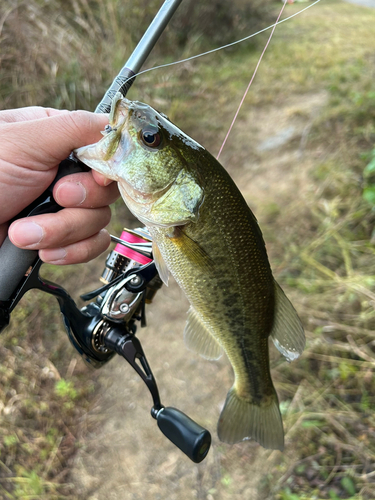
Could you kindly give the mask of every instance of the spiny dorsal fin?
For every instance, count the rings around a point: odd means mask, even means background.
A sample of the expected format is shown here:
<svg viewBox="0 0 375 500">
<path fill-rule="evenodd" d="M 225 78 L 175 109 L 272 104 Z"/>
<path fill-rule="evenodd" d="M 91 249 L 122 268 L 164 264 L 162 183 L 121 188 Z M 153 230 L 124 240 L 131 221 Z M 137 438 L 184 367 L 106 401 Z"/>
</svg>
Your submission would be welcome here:
<svg viewBox="0 0 375 500">
<path fill-rule="evenodd" d="M 305 340 L 304 329 L 296 311 L 291 303 L 277 282 L 275 280 L 275 314 L 273 327 L 271 333 L 271 337 L 276 347 L 279 351 L 288 361 L 292 361 L 297 358 L 303 352 L 305 345 Z"/>
<path fill-rule="evenodd" d="M 222 349 L 213 336 L 212 336 L 207 327 L 192 307 L 191 306 L 188 312 L 188 317 L 184 332 L 184 340 L 188 349 L 199 354 L 206 359 L 215 360 L 219 359 L 222 354 Z"/>
<path fill-rule="evenodd" d="M 153 257 L 157 270 L 159 274 L 160 278 L 167 287 L 168 285 L 169 275 L 169 271 L 162 256 L 158 247 L 155 241 L 156 240 L 153 240 L 152 245 L 152 249 Z"/>
</svg>

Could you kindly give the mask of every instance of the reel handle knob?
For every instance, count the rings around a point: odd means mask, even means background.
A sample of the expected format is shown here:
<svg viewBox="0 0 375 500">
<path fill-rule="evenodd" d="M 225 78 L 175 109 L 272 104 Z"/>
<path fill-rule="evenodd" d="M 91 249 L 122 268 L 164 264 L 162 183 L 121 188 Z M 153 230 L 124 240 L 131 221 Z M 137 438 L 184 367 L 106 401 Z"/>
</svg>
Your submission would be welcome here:
<svg viewBox="0 0 375 500">
<path fill-rule="evenodd" d="M 194 462 L 199 463 L 205 458 L 210 448 L 211 442 L 211 436 L 209 432 L 198 424 L 185 414 L 177 409 L 172 407 L 162 408 L 156 414 L 156 418 L 158 426 L 165 436 L 174 444 Z"/>
</svg>

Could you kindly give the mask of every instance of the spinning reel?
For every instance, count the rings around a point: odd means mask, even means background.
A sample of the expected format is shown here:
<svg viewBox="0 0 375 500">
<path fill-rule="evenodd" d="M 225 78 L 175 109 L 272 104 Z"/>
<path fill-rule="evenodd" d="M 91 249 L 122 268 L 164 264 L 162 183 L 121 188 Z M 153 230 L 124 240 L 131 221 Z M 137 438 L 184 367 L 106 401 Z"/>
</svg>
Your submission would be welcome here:
<svg viewBox="0 0 375 500">
<path fill-rule="evenodd" d="M 39 273 L 42 263 L 36 251 L 18 249 L 6 238 L 0 249 L 0 331 L 9 324 L 10 315 L 23 295 L 30 289 L 37 289 L 57 297 L 68 338 L 86 363 L 97 369 L 108 362 L 116 353 L 124 358 L 140 376 L 149 390 L 153 400 L 151 414 L 162 432 L 195 463 L 201 462 L 207 455 L 211 442 L 210 433 L 179 410 L 162 406 L 156 381 L 136 333 L 138 325 L 145 326 L 145 310 L 162 284 L 152 257 L 152 241 L 146 229 L 140 228 L 133 230 L 124 230 L 120 238 L 111 236 L 116 245 L 109 255 L 101 278 L 103 286 L 80 297 L 89 303 L 80 310 L 64 288 L 43 278 Z M 182 0 L 166 0 L 143 37 L 97 108 L 96 112 L 108 112 L 113 95 L 119 91 L 125 96 L 135 76 L 173 14 Z M 36 200 L 18 215 L 16 219 L 44 213 L 54 213 L 61 209 L 52 196 L 53 186 L 62 177 L 70 174 L 90 170 L 72 155 L 61 163 L 53 184 Z"/>
</svg>

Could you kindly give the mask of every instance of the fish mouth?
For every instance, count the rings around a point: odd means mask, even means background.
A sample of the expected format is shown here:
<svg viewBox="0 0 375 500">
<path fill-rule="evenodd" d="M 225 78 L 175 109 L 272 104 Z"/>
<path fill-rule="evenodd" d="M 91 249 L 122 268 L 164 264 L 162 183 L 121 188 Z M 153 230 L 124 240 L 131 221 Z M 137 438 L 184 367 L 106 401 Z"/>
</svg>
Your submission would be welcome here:
<svg viewBox="0 0 375 500">
<path fill-rule="evenodd" d="M 118 168 L 127 156 L 132 152 L 133 146 L 130 137 L 127 137 L 127 129 L 131 114 L 130 110 L 131 102 L 126 99 L 117 100 L 112 106 L 109 118 L 109 123 L 103 132 L 103 138 L 96 143 L 81 147 L 74 150 L 74 155 L 81 161 L 94 170 L 98 171 L 106 177 L 117 181 L 119 180 L 117 172 Z"/>
</svg>

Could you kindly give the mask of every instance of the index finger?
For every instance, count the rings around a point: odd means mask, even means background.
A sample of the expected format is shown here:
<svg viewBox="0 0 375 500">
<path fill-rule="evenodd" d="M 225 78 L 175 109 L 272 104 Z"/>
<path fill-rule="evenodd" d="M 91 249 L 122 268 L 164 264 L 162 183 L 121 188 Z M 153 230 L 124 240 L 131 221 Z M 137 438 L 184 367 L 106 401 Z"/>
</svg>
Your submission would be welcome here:
<svg viewBox="0 0 375 500">
<path fill-rule="evenodd" d="M 0 123 L 10 123 L 22 121 L 27 121 L 41 118 L 45 118 L 63 113 L 68 113 L 68 110 L 60 110 L 52 108 L 46 108 L 38 106 L 33 106 L 29 107 L 26 107 L 8 110 L 4 110 L 0 111 Z"/>
</svg>

